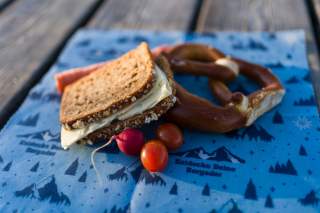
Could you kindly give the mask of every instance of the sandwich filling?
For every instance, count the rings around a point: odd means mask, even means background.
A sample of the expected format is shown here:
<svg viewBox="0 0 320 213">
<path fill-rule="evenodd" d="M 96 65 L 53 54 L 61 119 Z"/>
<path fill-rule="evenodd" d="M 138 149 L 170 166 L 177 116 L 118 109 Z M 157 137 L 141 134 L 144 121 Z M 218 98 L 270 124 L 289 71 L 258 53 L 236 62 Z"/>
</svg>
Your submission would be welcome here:
<svg viewBox="0 0 320 213">
<path fill-rule="evenodd" d="M 117 120 L 125 120 L 129 118 L 142 113 L 147 110 L 152 108 L 158 104 L 158 103 L 172 94 L 172 89 L 167 78 L 165 74 L 159 67 L 155 65 L 154 70 L 154 75 L 155 81 L 153 87 L 147 94 L 143 96 L 132 104 L 121 110 L 113 114 L 98 121 L 91 123 L 83 128 L 78 129 L 66 130 L 62 125 L 61 132 L 61 144 L 64 149 L 69 147 L 76 142 L 84 138 L 91 133 L 99 129 L 106 127 L 111 124 L 112 121 Z"/>
</svg>

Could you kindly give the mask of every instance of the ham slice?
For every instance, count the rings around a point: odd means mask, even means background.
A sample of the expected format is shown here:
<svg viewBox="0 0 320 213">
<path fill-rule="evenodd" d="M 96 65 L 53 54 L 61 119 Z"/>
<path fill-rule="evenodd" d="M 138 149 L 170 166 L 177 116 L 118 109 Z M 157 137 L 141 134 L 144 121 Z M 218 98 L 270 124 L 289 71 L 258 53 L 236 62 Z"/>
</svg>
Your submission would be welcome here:
<svg viewBox="0 0 320 213">
<path fill-rule="evenodd" d="M 94 64 L 88 66 L 70 69 L 56 74 L 54 75 L 57 90 L 59 94 L 62 94 L 66 86 L 89 74 L 97 70 L 108 62 L 108 61 L 100 63 Z M 152 50 L 153 57 L 155 58 L 162 53 L 170 51 L 171 47 L 167 45 L 162 45 L 157 47 Z"/>
<path fill-rule="evenodd" d="M 161 54 L 162 53 L 168 53 L 172 48 L 173 50 L 173 46 L 171 45 L 172 46 L 168 45 L 161 45 L 153 49 L 152 50 L 153 57 L 155 58 Z"/>
</svg>

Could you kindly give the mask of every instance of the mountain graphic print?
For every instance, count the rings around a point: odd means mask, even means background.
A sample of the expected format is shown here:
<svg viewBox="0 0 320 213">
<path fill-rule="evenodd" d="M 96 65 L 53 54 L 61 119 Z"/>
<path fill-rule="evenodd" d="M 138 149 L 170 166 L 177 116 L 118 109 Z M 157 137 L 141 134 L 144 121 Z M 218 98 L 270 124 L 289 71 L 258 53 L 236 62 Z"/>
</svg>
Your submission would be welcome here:
<svg viewBox="0 0 320 213">
<path fill-rule="evenodd" d="M 109 213 L 180 212 L 186 213 L 219 212 L 320 212 L 320 174 L 319 170 L 320 154 L 320 121 L 306 54 L 305 36 L 303 31 L 264 32 L 224 32 L 190 33 L 130 30 L 107 30 L 82 29 L 74 34 L 52 67 L 31 90 L 23 103 L 0 131 L 0 212 L 105 212 Z M 55 90 L 54 75 L 59 72 L 76 67 L 80 67 L 113 59 L 135 47 L 142 41 L 146 41 L 153 48 L 162 44 L 201 43 L 218 48 L 227 55 L 241 58 L 267 67 L 278 77 L 286 90 L 286 95 L 281 103 L 258 119 L 251 126 L 223 134 L 200 132 L 183 128 L 184 144 L 180 149 L 170 152 L 167 169 L 160 173 L 151 173 L 144 169 L 138 156 L 125 156 L 118 148 L 115 142 L 97 152 L 94 158 L 94 167 L 91 161 L 91 151 L 107 142 L 103 139 L 93 141 L 93 145 L 76 144 L 65 151 L 60 144 L 60 129 L 59 116 L 61 96 Z M 192 93 L 217 104 L 208 86 L 208 78 L 203 76 L 183 75 L 175 73 L 175 80 Z M 259 84 L 241 76 L 227 85 L 233 91 L 240 91 L 247 95 L 259 89 Z M 165 122 L 165 118 L 141 127 L 147 141 L 155 137 L 156 129 L 160 123 Z"/>
</svg>

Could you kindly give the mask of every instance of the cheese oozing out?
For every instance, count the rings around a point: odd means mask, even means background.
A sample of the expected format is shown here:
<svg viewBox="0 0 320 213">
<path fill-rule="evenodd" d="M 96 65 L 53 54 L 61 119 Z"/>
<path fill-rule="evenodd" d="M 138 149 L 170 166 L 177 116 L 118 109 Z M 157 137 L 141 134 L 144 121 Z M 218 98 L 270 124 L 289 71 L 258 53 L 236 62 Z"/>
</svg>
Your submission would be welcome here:
<svg viewBox="0 0 320 213">
<path fill-rule="evenodd" d="M 61 130 L 61 144 L 64 149 L 66 149 L 78 141 L 84 138 L 91 133 L 97 130 L 108 126 L 113 121 L 116 119 L 119 120 L 125 120 L 138 114 L 142 114 L 145 111 L 152 108 L 156 105 L 161 101 L 172 94 L 172 89 L 167 78 L 165 74 L 159 67 L 155 65 L 154 71 L 154 75 L 155 81 L 152 89 L 145 95 L 140 98 L 132 104 L 117 112 L 107 117 L 95 122 L 89 124 L 83 128 L 77 129 L 67 130 L 62 125 Z"/>
</svg>

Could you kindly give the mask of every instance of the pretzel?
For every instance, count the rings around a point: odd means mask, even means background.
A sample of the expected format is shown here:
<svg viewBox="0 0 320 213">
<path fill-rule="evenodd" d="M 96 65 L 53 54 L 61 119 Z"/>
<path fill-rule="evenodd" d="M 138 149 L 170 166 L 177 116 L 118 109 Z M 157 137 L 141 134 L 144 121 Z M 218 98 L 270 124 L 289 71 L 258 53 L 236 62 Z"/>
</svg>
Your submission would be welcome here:
<svg viewBox="0 0 320 213">
<path fill-rule="evenodd" d="M 164 54 L 167 58 L 174 72 L 205 76 L 209 76 L 209 85 L 213 94 L 220 102 L 222 106 L 216 105 L 200 97 L 193 95 L 176 82 L 176 93 L 177 101 L 175 105 L 167 114 L 167 118 L 181 126 L 208 132 L 217 132 L 222 133 L 251 125 L 260 116 L 280 103 L 285 93 L 285 91 L 279 80 L 274 76 L 270 70 L 259 65 L 247 62 L 243 60 L 226 56 L 218 50 L 201 44 L 183 44 L 167 48 Z M 247 96 L 240 92 L 231 92 L 225 83 L 236 78 L 240 73 L 261 85 L 261 89 L 252 93 Z"/>
</svg>

